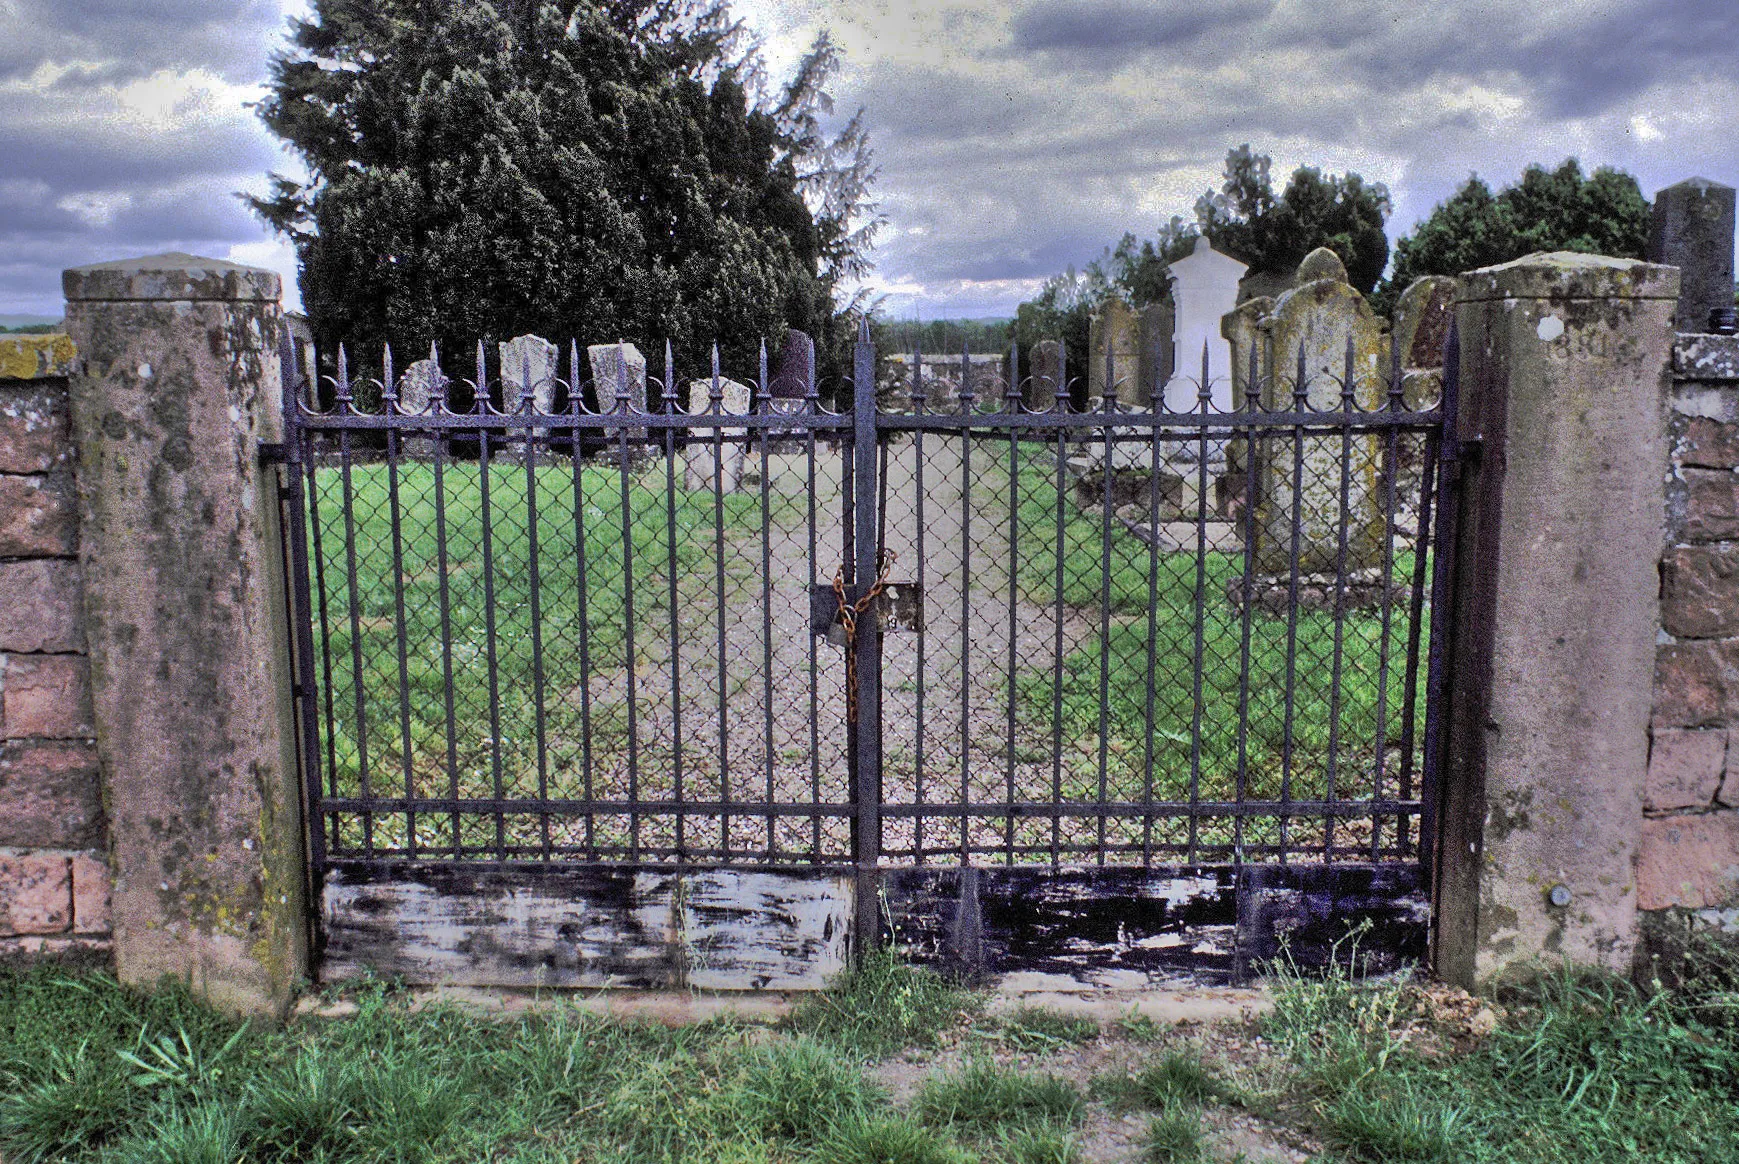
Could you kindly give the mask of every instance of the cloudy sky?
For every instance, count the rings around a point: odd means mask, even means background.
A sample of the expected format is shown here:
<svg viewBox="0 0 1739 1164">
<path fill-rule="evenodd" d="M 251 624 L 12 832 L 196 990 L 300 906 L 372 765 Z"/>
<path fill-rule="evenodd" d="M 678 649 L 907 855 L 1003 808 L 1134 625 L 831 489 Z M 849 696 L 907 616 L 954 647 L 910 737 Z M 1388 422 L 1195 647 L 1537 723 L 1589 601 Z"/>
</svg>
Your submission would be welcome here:
<svg viewBox="0 0 1739 1164">
<path fill-rule="evenodd" d="M 1731 0 L 1037 0 L 739 0 L 738 11 L 760 32 L 775 69 L 789 67 L 815 32 L 829 28 L 848 56 L 838 91 L 844 107 L 866 106 L 889 226 L 878 248 L 875 284 L 896 314 L 960 318 L 1008 312 L 1049 274 L 1090 259 L 1127 229 L 1145 235 L 1216 183 L 1226 150 L 1244 141 L 1273 156 L 1278 183 L 1300 163 L 1387 183 L 1395 199 L 1390 236 L 1400 235 L 1474 170 L 1501 186 L 1531 161 L 1616 165 L 1636 175 L 1647 194 L 1694 173 L 1739 185 L 1739 2 Z M 289 14 L 303 10 L 302 0 L 0 0 L 0 313 L 59 314 L 59 271 L 66 265 L 177 249 L 294 271 L 292 258 L 231 193 L 262 190 L 268 170 L 294 168 L 250 112 Z"/>
</svg>

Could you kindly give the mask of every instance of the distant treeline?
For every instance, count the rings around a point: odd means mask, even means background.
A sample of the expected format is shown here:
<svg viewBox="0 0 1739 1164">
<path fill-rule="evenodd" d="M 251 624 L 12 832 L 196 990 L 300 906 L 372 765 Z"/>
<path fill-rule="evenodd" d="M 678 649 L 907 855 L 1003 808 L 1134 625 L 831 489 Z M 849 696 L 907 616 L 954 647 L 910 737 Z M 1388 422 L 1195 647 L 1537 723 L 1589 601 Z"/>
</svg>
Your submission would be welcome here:
<svg viewBox="0 0 1739 1164">
<path fill-rule="evenodd" d="M 28 324 L 8 327 L 0 324 L 0 334 L 49 334 L 57 332 L 64 326 L 61 322 L 50 323 Z"/>
<path fill-rule="evenodd" d="M 963 350 L 973 353 L 1004 352 L 1009 347 L 1013 326 L 1013 319 L 939 320 L 893 320 L 872 316 L 872 338 L 881 354 L 921 352 L 927 355 L 957 355 Z"/>
</svg>

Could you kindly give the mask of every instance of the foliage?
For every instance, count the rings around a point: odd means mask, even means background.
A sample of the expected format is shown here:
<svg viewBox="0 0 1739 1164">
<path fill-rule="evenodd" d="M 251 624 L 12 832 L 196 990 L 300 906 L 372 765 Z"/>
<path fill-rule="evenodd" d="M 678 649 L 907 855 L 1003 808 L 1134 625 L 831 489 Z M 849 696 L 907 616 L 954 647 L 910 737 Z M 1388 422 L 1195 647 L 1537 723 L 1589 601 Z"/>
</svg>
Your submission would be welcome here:
<svg viewBox="0 0 1739 1164">
<path fill-rule="evenodd" d="M 1642 258 L 1649 233 L 1650 206 L 1632 175 L 1604 166 L 1585 177 L 1576 158 L 1569 158 L 1552 172 L 1537 164 L 1529 166 L 1518 181 L 1494 195 L 1487 184 L 1475 174 L 1396 244 L 1395 266 L 1381 293 L 1391 300 L 1415 280 L 1426 275 L 1450 275 L 1505 262 L 1539 251 L 1572 251 L 1626 258 Z"/>
<path fill-rule="evenodd" d="M 878 314 L 871 317 L 872 338 L 880 355 L 918 353 L 945 359 L 950 356 L 958 356 L 963 350 L 973 353 L 1007 352 L 1013 335 L 1013 321 L 1006 319 L 941 320 L 893 319 Z"/>
<path fill-rule="evenodd" d="M 761 95 L 760 62 L 721 0 L 499 0 L 475 5 L 439 0 L 315 0 L 310 17 L 292 21 L 291 47 L 278 58 L 260 116 L 308 166 L 306 183 L 274 175 L 274 194 L 251 205 L 298 248 L 303 298 L 319 341 L 348 340 L 369 351 L 386 339 L 420 352 L 432 341 L 461 352 L 477 339 L 525 332 L 590 340 L 672 341 L 684 366 L 698 367 L 715 337 L 734 359 L 747 360 L 760 339 L 797 326 L 814 335 L 823 354 L 834 350 L 833 294 L 842 280 L 862 273 L 878 220 L 866 195 L 874 174 L 860 116 L 831 138 L 821 128 L 838 51 L 821 38 L 775 101 Z"/>
<path fill-rule="evenodd" d="M 1062 1127 L 1079 1123 L 1085 1116 L 1085 1099 L 1070 1081 L 1054 1075 L 1029 1075 L 976 1058 L 955 1072 L 927 1078 L 915 1101 L 915 1113 L 926 1123 L 937 1126 L 953 1126 L 985 1134 L 1017 1127 Z"/>
<path fill-rule="evenodd" d="M 793 1010 L 787 1026 L 862 1056 L 889 1054 L 903 1046 L 934 1046 L 944 1032 L 983 1007 L 982 995 L 950 982 L 929 969 L 907 965 L 889 948 L 868 951 L 856 966 L 839 979 L 829 991 L 807 997 Z"/>
<path fill-rule="evenodd" d="M 1316 167 L 1302 166 L 1294 171 L 1282 193 L 1274 194 L 1269 156 L 1254 152 L 1247 143 L 1228 151 L 1220 190 L 1204 193 L 1195 205 L 1198 224 L 1216 248 L 1247 263 L 1256 272 L 1290 275 L 1309 252 L 1321 246 L 1333 250 L 1346 266 L 1350 283 L 1361 292 L 1371 292 L 1388 262 L 1388 242 L 1383 228 L 1392 205 L 1385 185 L 1365 182 L 1357 173 L 1323 175 Z"/>
</svg>

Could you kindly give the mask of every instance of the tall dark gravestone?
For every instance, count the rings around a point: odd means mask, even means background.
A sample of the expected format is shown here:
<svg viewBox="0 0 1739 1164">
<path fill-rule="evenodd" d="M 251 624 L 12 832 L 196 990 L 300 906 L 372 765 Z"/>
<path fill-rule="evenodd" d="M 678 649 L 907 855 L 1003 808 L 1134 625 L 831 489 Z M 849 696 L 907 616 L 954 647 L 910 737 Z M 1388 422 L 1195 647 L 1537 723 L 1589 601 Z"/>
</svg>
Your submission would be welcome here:
<svg viewBox="0 0 1739 1164">
<path fill-rule="evenodd" d="M 806 332 L 793 328 L 787 331 L 785 340 L 772 374 L 770 393 L 774 399 L 802 399 L 815 376 L 815 347 L 813 339 Z"/>
<path fill-rule="evenodd" d="M 1731 310 L 1734 306 L 1735 189 L 1703 178 L 1692 178 L 1659 191 L 1654 199 L 1647 255 L 1649 262 L 1680 267 L 1681 289 L 1674 321 L 1677 332 L 1703 333 L 1711 329 L 1710 312 L 1717 309 Z"/>
</svg>

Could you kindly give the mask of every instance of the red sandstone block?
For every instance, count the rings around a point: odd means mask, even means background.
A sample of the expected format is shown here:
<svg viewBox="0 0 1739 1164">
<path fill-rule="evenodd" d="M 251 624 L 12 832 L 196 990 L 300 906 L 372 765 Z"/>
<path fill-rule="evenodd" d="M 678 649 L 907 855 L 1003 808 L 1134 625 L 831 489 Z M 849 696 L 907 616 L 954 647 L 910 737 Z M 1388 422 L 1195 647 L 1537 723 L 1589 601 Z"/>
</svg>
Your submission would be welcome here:
<svg viewBox="0 0 1739 1164">
<path fill-rule="evenodd" d="M 72 919 L 72 899 L 70 863 L 65 852 L 26 853 L 12 855 L 0 854 L 0 935 L 60 933 L 68 929 Z"/>
<path fill-rule="evenodd" d="M 70 861 L 73 909 L 72 931 L 81 934 L 106 934 L 112 929 L 110 900 L 112 881 L 107 864 L 100 852 L 74 853 Z"/>
<path fill-rule="evenodd" d="M 1711 541 L 1739 538 L 1739 476 L 1728 470 L 1687 469 L 1682 473 L 1687 487 L 1686 519 L 1683 531 L 1685 539 L 1692 541 Z"/>
<path fill-rule="evenodd" d="M 0 738 L 86 738 L 94 735 L 89 688 L 89 661 L 82 655 L 8 655 L 0 658 Z"/>
<path fill-rule="evenodd" d="M 1723 724 L 1725 715 L 1726 672 L 1730 669 L 1729 652 L 1718 642 L 1691 642 L 1663 646 L 1657 650 L 1652 723 L 1654 727 L 1689 727 Z"/>
<path fill-rule="evenodd" d="M 98 763 L 93 743 L 81 741 L 8 741 L 0 744 L 0 841 L 0 845 L 34 848 L 86 849 L 104 843 L 104 824 Z"/>
<path fill-rule="evenodd" d="M 48 471 L 64 461 L 70 454 L 67 396 L 63 385 L 59 390 L 32 384 L 26 387 L 8 386 L 0 389 L 0 473 L 38 473 Z"/>
<path fill-rule="evenodd" d="M 1725 906 L 1739 899 L 1739 811 L 1720 811 L 1707 813 L 1644 819 L 1638 863 L 1638 909 L 1649 910 L 1679 906 L 1698 909 Z"/>
<path fill-rule="evenodd" d="M 1739 467 L 1739 425 L 1727 424 L 1709 418 L 1695 417 L 1689 419 L 1679 447 L 1680 463 L 1686 466 L 1729 469 Z"/>
<path fill-rule="evenodd" d="M 67 652 L 83 650 L 82 600 L 77 562 L 63 559 L 42 559 L 0 563 L 0 651 L 23 652 Z"/>
<path fill-rule="evenodd" d="M 44 557 L 73 555 L 77 548 L 77 526 L 76 503 L 68 475 L 36 476 L 16 476 L 0 474 L 0 557 Z"/>
<path fill-rule="evenodd" d="M 1663 558 L 1661 569 L 1661 618 L 1663 627 L 1675 637 L 1712 638 L 1739 633 L 1739 549 L 1725 547 L 1683 546 L 1670 549 Z"/>
<path fill-rule="evenodd" d="M 1725 730 L 1656 729 L 1652 734 L 1644 796 L 1645 810 L 1664 811 L 1708 807 L 1720 787 L 1724 768 L 1728 735 Z"/>
</svg>

